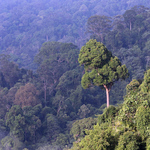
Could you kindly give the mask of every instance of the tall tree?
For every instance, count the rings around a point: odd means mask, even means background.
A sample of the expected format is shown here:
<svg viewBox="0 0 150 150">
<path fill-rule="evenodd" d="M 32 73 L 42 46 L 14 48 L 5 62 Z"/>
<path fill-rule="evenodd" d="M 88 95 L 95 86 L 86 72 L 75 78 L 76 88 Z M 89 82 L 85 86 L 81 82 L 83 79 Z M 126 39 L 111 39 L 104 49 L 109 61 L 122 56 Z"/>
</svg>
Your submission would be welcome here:
<svg viewBox="0 0 150 150">
<path fill-rule="evenodd" d="M 110 51 L 101 43 L 91 39 L 86 44 L 86 45 L 81 48 L 78 61 L 79 61 L 80 65 L 84 65 L 85 73 L 82 78 L 81 84 L 85 89 L 93 85 L 97 86 L 104 87 L 106 91 L 107 101 L 107 107 L 109 107 L 109 93 L 114 82 L 120 79 L 126 79 L 128 76 L 128 71 L 125 65 L 121 65 L 121 64 L 120 60 L 116 57 L 114 57 Z"/>
<path fill-rule="evenodd" d="M 43 44 L 38 54 L 36 55 L 35 60 L 39 65 L 38 69 L 37 70 L 39 77 L 42 82 L 43 85 L 45 104 L 47 100 L 47 91 L 49 91 L 49 95 L 51 94 L 56 87 L 59 81 L 59 78 L 67 71 L 75 68 L 78 64 L 77 60 L 79 51 L 76 46 L 70 43 L 51 42 L 47 42 Z"/>
<path fill-rule="evenodd" d="M 137 13 L 133 10 L 128 10 L 123 14 L 123 18 L 124 16 L 125 21 L 129 27 L 130 31 L 132 30 L 132 26 L 135 20 L 136 14 Z"/>
</svg>

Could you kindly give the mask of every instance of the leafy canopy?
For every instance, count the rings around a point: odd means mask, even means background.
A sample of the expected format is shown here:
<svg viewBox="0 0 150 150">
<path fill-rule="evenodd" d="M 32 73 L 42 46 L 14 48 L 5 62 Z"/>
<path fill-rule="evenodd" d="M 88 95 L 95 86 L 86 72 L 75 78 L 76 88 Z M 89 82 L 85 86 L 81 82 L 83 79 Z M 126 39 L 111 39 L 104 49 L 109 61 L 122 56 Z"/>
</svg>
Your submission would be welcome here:
<svg viewBox="0 0 150 150">
<path fill-rule="evenodd" d="M 83 88 L 87 88 L 93 84 L 93 85 L 100 86 L 106 85 L 107 87 L 108 88 L 113 85 L 114 82 L 120 79 L 126 79 L 124 78 L 128 77 L 128 71 L 125 65 L 121 65 L 121 64 L 120 60 L 116 57 L 114 57 L 110 51 L 101 43 L 96 41 L 92 39 L 88 41 L 85 46 L 82 47 L 80 52 L 78 62 L 79 60 L 80 65 L 84 65 L 85 73 L 82 78 L 81 85 L 82 83 Z"/>
</svg>

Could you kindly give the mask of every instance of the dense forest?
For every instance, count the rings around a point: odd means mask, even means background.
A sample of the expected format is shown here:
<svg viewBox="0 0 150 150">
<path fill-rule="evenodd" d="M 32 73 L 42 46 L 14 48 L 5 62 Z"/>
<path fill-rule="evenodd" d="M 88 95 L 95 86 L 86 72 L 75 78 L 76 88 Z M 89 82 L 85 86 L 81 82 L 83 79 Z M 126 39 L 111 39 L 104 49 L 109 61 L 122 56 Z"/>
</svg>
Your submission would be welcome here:
<svg viewBox="0 0 150 150">
<path fill-rule="evenodd" d="M 109 18 L 113 22 L 114 18 L 117 22 L 119 15 L 123 15 L 124 12 L 129 9 L 136 5 L 143 5 L 150 8 L 149 0 L 110 0 L 73 0 L 54 0 L 21 0 L 23 1 L 15 0 L 0 0 L 1 5 L 0 6 L 0 53 L 6 53 L 12 55 L 11 59 L 18 63 L 19 66 L 28 68 L 29 69 L 34 69 L 35 67 L 33 64 L 33 59 L 35 55 L 38 51 L 42 44 L 47 41 L 70 42 L 76 45 L 80 48 L 84 45 L 89 37 L 89 34 L 87 34 L 87 21 L 89 17 L 96 15 L 102 15 L 111 17 L 113 18 Z M 145 15 L 142 17 L 146 17 Z M 117 18 L 114 16 L 118 16 Z"/>
<path fill-rule="evenodd" d="M 115 149 L 120 150 L 131 149 L 136 150 L 146 150 L 150 149 L 150 135 L 149 131 L 150 121 L 150 40 L 150 4 L 148 0 L 111 0 L 85 0 L 81 1 L 77 0 L 62 1 L 58 0 L 21 0 L 4 1 L 0 0 L 0 99 L 0 150 L 64 150 L 71 149 L 78 150 L 83 149 L 100 150 L 104 149 L 109 150 Z M 85 86 L 83 78 L 85 73 L 90 73 L 91 65 L 88 69 L 81 64 L 80 54 L 91 38 L 104 44 L 107 47 L 109 56 L 114 55 L 112 61 L 120 65 L 126 66 L 129 74 L 125 78 L 118 73 L 110 90 L 110 106 L 106 109 L 106 96 L 104 87 L 100 88 L 103 83 L 99 83 L 99 80 L 91 81 L 95 84 Z M 90 45 L 89 49 L 94 47 Z M 82 87 L 88 87 L 86 90 Z"/>
</svg>

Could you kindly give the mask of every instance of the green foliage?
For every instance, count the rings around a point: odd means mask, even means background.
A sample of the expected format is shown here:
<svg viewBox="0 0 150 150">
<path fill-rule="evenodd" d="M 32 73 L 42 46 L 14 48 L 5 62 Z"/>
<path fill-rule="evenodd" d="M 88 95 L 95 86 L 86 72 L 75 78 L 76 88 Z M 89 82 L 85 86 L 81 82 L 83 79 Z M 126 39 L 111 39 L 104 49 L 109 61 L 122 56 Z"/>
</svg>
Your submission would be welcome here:
<svg viewBox="0 0 150 150">
<path fill-rule="evenodd" d="M 92 129 L 93 127 L 93 125 L 95 125 L 97 121 L 97 119 L 95 118 L 93 118 L 89 117 L 91 118 L 86 118 L 79 120 L 75 121 L 72 125 L 72 127 L 70 133 L 74 135 L 73 136 L 75 140 L 83 138 L 86 134 L 85 130 L 88 129 Z"/>
<path fill-rule="evenodd" d="M 81 48 L 78 61 L 79 61 L 80 65 L 84 64 L 85 71 L 91 71 L 92 69 L 99 68 L 103 67 L 106 63 L 108 63 L 112 55 L 110 51 L 108 51 L 106 47 L 101 43 L 96 41 L 97 40 L 89 40 L 86 44 L 86 45 Z"/>
<path fill-rule="evenodd" d="M 111 106 L 105 109 L 103 113 L 104 114 L 99 115 L 98 118 L 98 125 L 94 126 L 93 130 L 86 130 L 86 134 L 84 138 L 82 139 L 76 139 L 78 140 L 73 143 L 73 145 L 72 149 L 76 150 L 79 149 L 95 149 L 99 150 L 104 149 L 127 150 L 131 149 L 134 150 L 142 150 L 149 149 L 150 123 L 150 108 L 149 93 L 148 91 L 143 93 L 143 89 L 140 87 L 140 83 L 137 80 L 133 79 L 130 84 L 126 87 L 128 91 L 127 94 L 124 99 L 124 103 L 118 107 Z M 146 74 L 145 73 L 144 79 L 142 85 L 148 77 L 150 75 Z"/>
<path fill-rule="evenodd" d="M 9 118 L 14 117 L 20 114 L 22 115 L 23 113 L 21 107 L 17 105 L 15 105 L 12 107 L 11 108 L 7 114 L 6 115 L 6 119 Z"/>
<path fill-rule="evenodd" d="M 143 78 L 143 73 L 145 69 L 145 66 L 143 69 L 142 64 L 144 65 L 143 63 L 143 59 L 146 59 L 143 56 L 142 50 L 138 45 L 134 45 L 132 48 L 122 48 L 118 51 L 114 52 L 116 56 L 118 56 L 119 59 L 126 64 L 126 68 L 127 67 L 130 74 L 131 81 L 133 79 L 139 79 Z"/>
<path fill-rule="evenodd" d="M 38 64 L 39 65 L 37 71 L 42 89 L 43 89 L 44 96 L 45 102 L 44 100 L 45 105 L 50 104 L 47 102 L 47 98 L 49 92 L 49 96 L 54 91 L 57 86 L 59 82 L 59 80 L 64 73 L 77 67 L 78 63 L 77 65 L 78 50 L 79 51 L 76 46 L 70 43 L 52 42 L 47 42 L 43 44 L 38 54 L 36 55 L 35 60 Z M 65 73 L 64 77 L 66 75 Z M 72 72 L 73 74 L 73 71 Z M 61 83 L 61 80 L 60 81 Z"/>
<path fill-rule="evenodd" d="M 10 135 L 16 138 L 20 141 L 22 142 L 26 141 L 26 143 L 31 142 L 31 140 L 34 144 L 37 139 L 36 135 L 37 135 L 39 129 L 42 125 L 41 121 L 37 115 L 39 115 L 39 110 L 37 110 L 41 108 L 40 104 L 32 108 L 30 107 L 26 107 L 22 110 L 20 106 L 16 105 L 15 105 L 13 106 L 12 106 L 8 113 L 7 112 L 5 119 L 6 117 L 6 125 L 10 130 Z"/>
<path fill-rule="evenodd" d="M 68 137 L 64 134 L 60 133 L 57 137 L 55 144 L 61 146 L 68 145 L 69 143 L 68 139 L 69 141 Z"/>
<path fill-rule="evenodd" d="M 129 126 L 134 128 L 135 126 L 135 117 L 134 117 L 136 112 L 136 108 L 137 109 L 139 104 L 141 104 L 144 99 L 144 98 L 141 97 L 144 95 L 140 94 L 136 94 L 138 95 L 128 95 L 125 99 L 124 104 L 120 110 L 119 111 L 119 117 L 118 115 L 120 122 L 121 120 L 124 124 L 129 125 Z"/>
<path fill-rule="evenodd" d="M 146 143 L 146 150 L 150 150 L 150 138 L 147 138 Z"/>
<path fill-rule="evenodd" d="M 58 146 L 52 145 L 47 144 L 49 145 L 46 144 L 46 146 L 44 145 L 36 149 L 37 150 L 57 150 L 58 148 L 58 150 L 62 147 Z"/>
<path fill-rule="evenodd" d="M 55 115 L 56 113 L 54 109 L 46 106 L 47 107 L 44 107 L 40 113 L 41 117 L 42 118 L 46 118 L 44 117 L 48 114 L 52 114 Z"/>
<path fill-rule="evenodd" d="M 131 131 L 128 131 L 126 132 L 122 135 L 119 137 L 118 145 L 116 149 L 117 150 L 139 150 L 138 141 L 137 142 L 138 136 L 138 135 Z"/>
<path fill-rule="evenodd" d="M 110 51 L 108 51 L 106 47 L 102 44 L 101 43 L 96 41 L 97 40 L 90 40 L 90 41 L 86 43 L 86 45 L 82 47 L 79 55 L 79 59 L 78 60 L 81 65 L 83 64 L 85 69 L 85 74 L 83 75 L 82 82 L 81 82 L 83 87 L 86 88 L 92 85 L 90 84 L 92 83 L 97 86 L 107 85 L 108 87 L 116 81 L 120 79 L 124 79 L 128 76 L 128 72 L 126 67 L 124 66 L 126 65 L 121 66 L 121 63 L 117 57 L 113 57 Z"/>
<path fill-rule="evenodd" d="M 7 111 L 7 108 L 6 107 L 9 102 L 10 101 L 5 100 L 7 99 L 7 96 L 6 96 L 8 93 L 8 89 L 6 88 L 0 88 L 0 118 L 3 119 Z"/>
<path fill-rule="evenodd" d="M 22 68 L 20 69 L 18 65 L 19 64 L 17 64 L 14 62 L 10 61 L 10 56 L 8 55 L 1 54 L 0 57 L 1 64 L 0 65 L 0 79 L 1 87 L 5 87 L 10 88 L 14 86 L 20 79 L 20 82 L 23 78 L 23 76 L 27 76 L 25 77 L 29 79 L 29 76 L 27 74 L 27 70 Z M 9 73 L 8 71 L 9 69 Z"/>
<path fill-rule="evenodd" d="M 9 126 L 11 135 L 14 135 L 17 139 L 18 137 L 20 141 L 24 141 L 24 132 L 25 122 L 25 118 L 24 118 L 22 109 L 17 105 L 14 105 L 6 115 L 6 124 L 8 128 Z"/>
<path fill-rule="evenodd" d="M 26 122 L 25 135 L 25 139 L 26 141 L 35 143 L 38 138 L 35 136 L 39 135 L 37 133 L 39 132 L 37 132 L 40 128 L 42 125 L 41 121 L 38 116 L 33 115 L 32 117 L 28 118 L 26 118 Z"/>
<path fill-rule="evenodd" d="M 51 140 L 54 140 L 60 132 L 61 128 L 60 128 L 58 120 L 55 116 L 51 114 L 47 114 L 46 119 L 45 117 L 45 122 L 46 126 L 45 127 L 45 131 L 47 135 L 49 141 L 52 142 Z"/>
<path fill-rule="evenodd" d="M 38 64 L 41 64 L 42 62 L 48 60 L 46 59 L 55 60 L 53 59 L 57 60 L 61 59 L 60 60 L 65 56 L 63 54 L 67 53 L 68 52 L 69 52 L 68 55 L 73 59 L 72 55 L 71 55 L 69 51 L 72 50 L 78 49 L 76 48 L 78 47 L 72 44 L 73 43 L 69 43 L 53 42 L 45 42 L 42 46 L 38 54 L 36 55 L 35 60 Z M 61 54 L 63 55 L 60 55 Z"/>
<path fill-rule="evenodd" d="M 139 129 L 139 126 L 135 124 L 137 121 L 136 119 L 135 121 L 136 113 L 138 117 L 140 120 L 140 116 L 138 116 L 144 112 L 146 112 L 145 113 L 141 119 L 143 119 L 145 120 L 138 121 L 138 123 L 144 123 L 146 125 L 145 119 L 144 118 L 146 117 L 146 119 L 149 123 L 147 116 L 148 117 L 147 113 L 149 112 L 149 98 L 148 91 L 144 93 L 143 92 L 143 86 L 145 82 L 145 78 L 146 80 L 148 77 L 147 73 L 146 75 L 145 73 L 144 80 L 140 86 L 139 82 L 137 80 L 133 80 L 130 84 L 126 85 L 128 86 L 126 87 L 128 92 L 125 98 L 125 100 L 124 104 L 120 110 L 119 111 L 119 117 L 126 125 L 126 123 L 131 127 L 135 128 L 135 126 L 138 126 Z M 137 112 L 140 111 L 140 114 Z M 144 126 L 143 129 L 145 132 Z M 142 109 L 144 110 L 141 110 Z M 141 126 L 142 128 L 142 125 Z"/>
<path fill-rule="evenodd" d="M 135 117 L 136 119 L 136 125 L 137 129 L 139 132 L 142 138 L 144 139 L 150 136 L 150 110 L 149 106 L 143 106 L 143 105 L 139 107 L 138 108 L 136 111 Z"/>
<path fill-rule="evenodd" d="M 144 80 L 141 85 L 142 86 L 140 86 L 142 91 L 148 93 L 146 92 L 150 93 L 150 69 L 148 70 L 147 71 L 144 76 Z"/>
<path fill-rule="evenodd" d="M 16 138 L 12 136 L 7 136 L 1 140 L 2 147 L 1 150 L 11 149 L 14 150 L 19 150 L 23 148 L 24 148 L 24 144 L 21 142 Z"/>
<path fill-rule="evenodd" d="M 37 105 L 32 108 L 33 112 L 33 115 L 39 115 L 39 114 L 42 110 L 42 106 L 43 105 L 39 104 Z"/>
<path fill-rule="evenodd" d="M 126 87 L 127 93 L 135 92 L 139 89 L 140 83 L 135 79 L 133 79 Z"/>
<path fill-rule="evenodd" d="M 90 109 L 84 104 L 83 104 L 78 111 L 79 118 L 86 118 L 90 112 Z"/>
<path fill-rule="evenodd" d="M 72 70 L 67 71 L 61 76 L 59 80 L 59 84 L 57 85 L 57 89 L 61 91 L 61 95 L 62 94 L 65 96 L 69 96 L 72 91 L 73 90 L 79 85 L 81 77 L 81 75 L 82 74 L 78 73 L 82 71 L 82 68 L 80 67 L 78 67 Z"/>
<path fill-rule="evenodd" d="M 105 108 L 103 113 L 100 115 L 98 115 L 98 122 L 97 120 L 98 124 L 101 124 L 107 122 L 111 123 L 113 121 L 117 114 L 118 110 L 117 108 L 113 106 L 109 106 L 107 109 Z"/>
<path fill-rule="evenodd" d="M 3 133 L 6 129 L 5 123 L 3 119 L 0 119 L 0 131 L 3 131 Z"/>
<path fill-rule="evenodd" d="M 73 146 L 72 150 L 96 150 L 94 149 L 101 150 L 109 150 L 114 149 L 114 147 L 116 143 L 115 141 L 117 140 L 113 134 L 112 132 L 113 132 L 112 128 L 106 125 L 106 124 L 102 127 L 97 124 L 97 125 L 94 126 L 94 130 L 90 130 L 86 131 L 86 135 L 87 134 L 84 139 L 81 140 L 81 143 L 80 140 L 79 140 L 75 142 L 74 143 L 74 148 Z"/>
</svg>

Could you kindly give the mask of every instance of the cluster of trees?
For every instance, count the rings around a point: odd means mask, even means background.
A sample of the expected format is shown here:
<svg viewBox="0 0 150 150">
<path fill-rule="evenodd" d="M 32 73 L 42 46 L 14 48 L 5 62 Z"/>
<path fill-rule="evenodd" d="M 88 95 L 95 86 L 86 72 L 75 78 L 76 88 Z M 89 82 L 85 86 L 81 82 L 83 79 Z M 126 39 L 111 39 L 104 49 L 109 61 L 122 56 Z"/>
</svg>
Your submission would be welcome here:
<svg viewBox="0 0 150 150">
<path fill-rule="evenodd" d="M 126 8 L 130 8 L 134 4 L 139 4 L 143 3 L 144 5 L 148 6 L 147 1 L 139 2 L 135 3 L 135 1 L 123 1 L 119 2 L 123 5 L 118 6 L 117 1 L 109 2 L 114 4 L 119 7 L 114 9 L 116 13 L 111 13 L 118 16 L 112 16 L 108 17 L 107 14 L 101 13 L 97 11 L 104 9 L 99 9 L 102 3 L 98 3 L 97 1 L 70 1 L 70 3 L 64 7 L 60 7 L 63 5 L 61 1 L 58 1 L 58 6 L 55 5 L 56 2 L 50 1 L 51 2 L 44 1 L 40 2 L 32 1 L 25 1 L 19 2 L 15 0 L 10 3 L 6 3 L 2 2 L 2 6 L 0 18 L 2 23 L 0 33 L 0 49 L 1 53 L 10 54 L 11 56 L 11 60 L 15 61 L 20 67 L 24 67 L 35 71 L 37 69 L 37 65 L 33 61 L 34 58 L 42 44 L 47 41 L 71 42 L 80 47 L 83 45 L 90 36 L 98 41 L 103 42 L 106 46 L 113 54 L 119 58 L 122 64 L 126 64 L 130 74 L 129 81 L 133 78 L 138 79 L 143 78 L 143 72 L 148 68 L 150 64 L 149 47 L 149 19 L 150 9 L 146 7 L 142 6 L 138 6 L 134 7 L 129 10 L 125 11 Z M 121 82 L 121 87 L 122 87 L 115 97 L 116 97 L 116 102 L 122 101 L 122 97 L 125 92 L 125 87 L 128 81 Z M 120 84 L 120 82 L 114 86 L 110 93 L 111 93 L 110 97 L 114 98 L 115 93 L 115 89 L 117 89 Z M 107 0 L 104 4 L 103 8 L 108 5 Z M 57 36 L 58 33 L 62 34 L 62 36 Z M 21 9 L 21 5 L 24 5 L 23 9 Z M 26 19 L 28 23 L 26 25 L 25 21 Z M 80 10 L 78 6 L 82 6 Z M 63 12 L 63 17 L 61 14 L 62 10 Z M 85 9 L 86 6 L 89 9 Z M 94 9 L 96 6 L 98 9 Z M 73 8 L 69 6 L 74 6 Z M 107 8 L 105 12 L 107 12 Z M 62 30 L 66 30 L 65 32 Z M 65 3 L 66 1 L 62 2 Z M 105 15 L 98 15 L 103 14 Z"/>
<path fill-rule="evenodd" d="M 133 79 L 142 79 L 143 77 L 143 72 L 148 69 L 149 69 L 150 63 L 149 39 L 149 14 L 150 14 L 149 10 L 150 9 L 143 6 L 135 6 L 129 10 L 125 11 L 122 15 L 118 15 L 112 18 L 107 16 L 99 15 L 95 15 L 90 17 L 87 22 L 87 32 L 90 34 L 91 38 L 96 39 L 104 44 L 113 54 L 113 55 L 117 56 L 122 63 L 123 64 L 125 64 L 128 69 L 130 75 L 128 80 L 129 82 Z M 122 100 L 122 96 L 121 96 L 124 92 L 125 91 L 121 89 L 121 93 L 118 91 L 117 95 L 115 95 L 116 98 L 121 101 Z M 123 82 L 118 84 L 124 88 L 122 89 L 125 89 L 127 83 Z M 113 89 L 117 89 L 118 85 L 117 83 L 116 85 Z M 114 94 L 114 91 L 109 92 Z"/>
<path fill-rule="evenodd" d="M 70 145 L 74 139 L 70 134 L 71 125 L 74 120 L 92 116 L 95 114 L 101 113 L 101 109 L 98 108 L 105 102 L 105 95 L 97 90 L 99 88 L 94 88 L 86 90 L 83 90 L 81 86 L 81 79 L 83 72 L 83 68 L 79 66 L 78 61 L 79 50 L 76 46 L 71 43 L 49 42 L 45 42 L 42 46 L 35 58 L 35 62 L 37 63 L 37 69 L 36 73 L 31 70 L 24 69 L 20 69 L 17 64 L 11 61 L 7 55 L 1 55 L 1 65 L 0 70 L 1 76 L 0 80 L 1 84 L 0 93 L 0 98 L 1 102 L 0 107 L 0 132 L 3 133 L 1 137 L 1 143 L 0 148 L 4 149 L 8 148 L 18 150 L 25 148 L 32 149 L 37 149 L 44 146 L 48 146 L 57 145 L 57 149 L 62 149 L 66 145 Z"/>
<path fill-rule="evenodd" d="M 64 0 L 63 2 L 60 0 L 38 0 L 23 0 L 19 2 L 18 0 L 7 1 L 0 0 L 1 5 L 0 8 L 0 23 L 1 21 L 0 30 L 0 53 L 4 53 L 11 54 L 13 60 L 17 62 L 21 66 L 31 69 L 36 68 L 33 64 L 33 58 L 38 51 L 38 50 L 44 42 L 49 41 L 69 42 L 73 43 L 79 47 L 81 47 L 85 44 L 88 37 L 90 37 L 86 33 L 86 26 L 88 18 L 94 15 L 100 15 L 111 16 L 113 21 L 115 15 L 122 15 L 127 9 L 131 9 L 135 5 L 143 5 L 149 7 L 150 5 L 148 0 L 119 0 L 121 1 L 115 0 L 112 1 L 108 0 L 69 0 L 71 1 Z M 138 16 L 138 22 L 141 23 L 140 16 Z M 145 20 L 149 16 L 143 16 Z M 112 39 L 110 42 L 114 39 L 110 38 L 108 41 Z M 116 21 L 118 19 L 116 16 Z"/>
<path fill-rule="evenodd" d="M 147 70 L 150 62 L 149 59 L 149 51 L 148 47 L 149 43 L 149 14 L 150 14 L 149 10 L 150 9 L 143 6 L 136 6 L 131 9 L 126 11 L 123 15 L 118 15 L 113 18 L 112 18 L 105 16 L 100 16 L 98 15 L 92 16 L 88 19 L 87 24 L 87 31 L 91 33 L 91 37 L 96 39 L 104 43 L 108 49 L 112 51 L 115 56 L 118 56 L 122 63 L 125 63 L 128 68 L 131 75 L 131 79 L 134 78 L 143 78 L 142 73 L 146 68 Z M 137 66 L 134 66 L 134 65 L 136 61 Z M 134 74 L 134 70 L 136 70 L 136 74 Z"/>
<path fill-rule="evenodd" d="M 101 43 L 94 40 L 89 40 L 86 45 L 81 48 L 80 55 L 79 53 L 79 49 L 71 43 L 49 42 L 44 43 L 35 58 L 35 62 L 37 62 L 38 68 L 36 74 L 31 70 L 21 69 L 13 62 L 9 61 L 9 57 L 5 55 L 1 55 L 1 67 L 0 71 L 1 75 L 1 80 L 0 98 L 1 102 L 0 109 L 0 122 L 1 142 L 0 149 L 12 149 L 19 150 L 25 148 L 30 150 L 35 149 L 39 150 L 43 148 L 66 149 L 70 148 L 73 141 L 77 140 L 72 149 L 87 149 L 86 137 L 91 138 L 91 145 L 88 145 L 89 149 L 93 145 L 93 149 L 98 149 L 119 147 L 119 141 L 122 135 L 126 134 L 127 131 L 135 130 L 135 138 L 132 140 L 136 140 L 137 136 L 140 131 L 140 127 L 141 121 L 133 119 L 138 112 L 138 108 L 143 107 L 139 114 L 144 111 L 145 118 L 149 117 L 149 112 L 146 112 L 142 109 L 149 111 L 149 86 L 150 70 L 147 71 L 143 81 L 134 79 L 127 86 L 127 93 L 124 104 L 118 107 L 110 106 L 97 118 L 86 118 L 89 117 L 93 117 L 97 114 L 101 114 L 103 109 L 102 104 L 106 103 L 104 92 L 100 91 L 99 87 L 94 87 L 93 85 L 99 86 L 109 90 L 115 81 L 128 77 L 128 72 L 126 66 L 122 65 L 118 58 L 113 56 L 111 52 Z M 148 132 L 147 123 L 143 122 L 141 136 L 137 141 L 133 141 L 137 147 L 143 148 L 148 138 L 148 135 L 142 139 L 144 132 Z M 107 136 L 106 140 L 95 140 L 100 144 L 93 143 L 93 136 L 99 137 L 96 134 L 103 137 L 103 139 Z M 96 123 L 100 123 L 91 130 L 86 133 L 85 129 L 92 129 Z M 111 104 L 116 104 L 115 100 L 111 98 Z M 84 64 L 84 68 L 78 65 L 78 60 L 80 64 Z M 84 88 L 91 87 L 85 91 L 81 86 L 81 83 Z M 119 125 L 115 125 L 117 121 Z M 127 142 L 129 140 L 127 134 Z M 140 119 L 141 115 L 137 117 Z M 138 121 L 138 124 L 134 123 Z"/>
<path fill-rule="evenodd" d="M 96 150 L 94 149 L 101 150 L 130 150 L 128 149 L 135 150 L 150 150 L 150 70 L 147 70 L 144 76 L 144 79 L 141 84 L 138 80 L 134 79 L 128 84 L 126 88 L 127 90 L 127 94 L 124 99 L 124 103 L 116 107 L 112 106 L 104 110 L 103 114 L 98 116 L 97 120 L 89 118 L 87 122 L 85 119 L 79 122 L 76 121 L 73 125 L 72 132 L 76 141 L 71 149 L 72 150 Z"/>
</svg>

